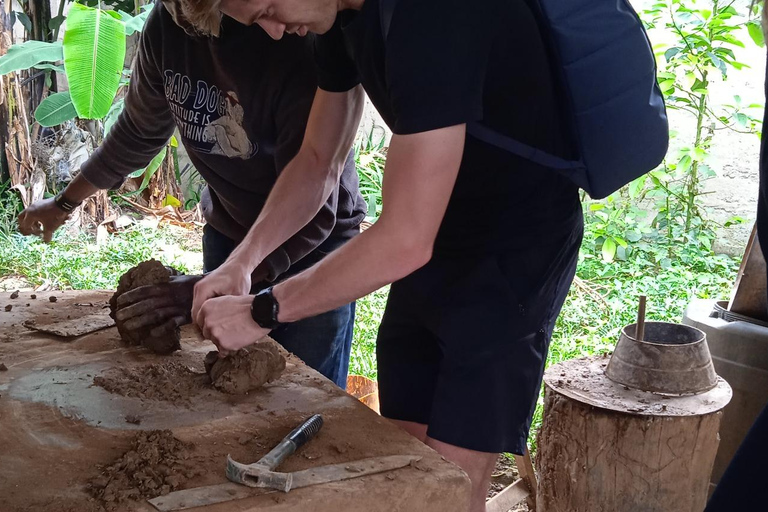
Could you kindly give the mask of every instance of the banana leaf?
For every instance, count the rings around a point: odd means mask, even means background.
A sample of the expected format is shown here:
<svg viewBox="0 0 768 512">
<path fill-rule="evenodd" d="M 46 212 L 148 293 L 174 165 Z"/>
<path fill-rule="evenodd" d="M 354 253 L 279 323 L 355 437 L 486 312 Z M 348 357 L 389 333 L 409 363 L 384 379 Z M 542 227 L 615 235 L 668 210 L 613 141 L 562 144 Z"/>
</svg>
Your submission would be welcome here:
<svg viewBox="0 0 768 512">
<path fill-rule="evenodd" d="M 59 125 L 68 120 L 75 118 L 77 114 L 68 91 L 52 94 L 43 100 L 35 111 L 34 115 L 36 120 L 41 126 L 48 127 Z"/>
<path fill-rule="evenodd" d="M 0 58 L 0 76 L 13 71 L 17 71 L 31 68 L 44 62 L 55 62 L 63 59 L 62 44 L 59 42 L 52 43 L 32 40 L 19 44 L 15 44 L 9 47 L 8 52 Z"/>
<path fill-rule="evenodd" d="M 103 118 L 109 112 L 120 82 L 126 50 L 125 25 L 108 12 L 73 3 L 67 17 L 63 43 L 64 62 L 72 100 L 80 118 L 89 119 Z"/>
</svg>

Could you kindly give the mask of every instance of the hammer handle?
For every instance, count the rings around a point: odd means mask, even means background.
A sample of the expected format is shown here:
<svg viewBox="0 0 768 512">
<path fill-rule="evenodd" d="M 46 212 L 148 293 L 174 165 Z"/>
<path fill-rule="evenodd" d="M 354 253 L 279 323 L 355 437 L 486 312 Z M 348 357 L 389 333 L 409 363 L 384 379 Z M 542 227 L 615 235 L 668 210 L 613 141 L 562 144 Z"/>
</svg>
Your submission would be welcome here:
<svg viewBox="0 0 768 512">
<path fill-rule="evenodd" d="M 319 415 L 314 415 L 308 419 L 292 431 L 274 448 L 267 454 L 259 460 L 256 464 L 267 467 L 272 471 L 287 457 L 292 454 L 318 433 L 323 424 L 323 418 Z"/>
</svg>

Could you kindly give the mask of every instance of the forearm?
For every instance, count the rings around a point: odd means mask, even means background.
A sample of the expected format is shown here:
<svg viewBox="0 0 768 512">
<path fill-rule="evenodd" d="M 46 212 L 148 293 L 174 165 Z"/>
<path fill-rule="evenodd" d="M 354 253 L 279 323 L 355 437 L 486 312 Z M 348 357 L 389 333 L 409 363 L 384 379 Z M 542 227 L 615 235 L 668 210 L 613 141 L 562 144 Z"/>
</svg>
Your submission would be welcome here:
<svg viewBox="0 0 768 512">
<path fill-rule="evenodd" d="M 64 197 L 73 202 L 80 203 L 100 190 L 100 188 L 88 182 L 82 174 L 78 174 L 66 187 L 63 192 Z"/>
<path fill-rule="evenodd" d="M 279 322 L 292 322 L 331 310 L 353 301 L 406 276 L 424 265 L 431 257 L 433 241 L 407 237 L 408 228 L 380 221 L 308 270 L 275 286 L 273 292 L 280 305 Z"/>
<path fill-rule="evenodd" d="M 393 137 L 384 174 L 382 196 L 384 207 L 380 219 L 369 229 L 307 271 L 276 286 L 273 291 L 280 305 L 279 321 L 292 322 L 330 310 L 357 299 L 387 284 L 402 278 L 424 265 L 431 257 L 435 240 L 452 192 L 462 155 L 465 129 L 463 124 L 423 134 Z"/>
</svg>

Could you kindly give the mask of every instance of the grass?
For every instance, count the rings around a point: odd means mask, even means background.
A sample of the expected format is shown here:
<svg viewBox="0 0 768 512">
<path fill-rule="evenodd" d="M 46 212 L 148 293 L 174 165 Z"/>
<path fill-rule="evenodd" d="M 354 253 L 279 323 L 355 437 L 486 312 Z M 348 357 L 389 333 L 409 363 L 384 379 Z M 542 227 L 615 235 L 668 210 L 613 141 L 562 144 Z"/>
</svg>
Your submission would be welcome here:
<svg viewBox="0 0 768 512">
<path fill-rule="evenodd" d="M 202 265 L 202 257 L 190 251 L 186 230 L 170 226 L 153 227 L 146 225 L 132 228 L 109 236 L 99 245 L 93 237 L 81 233 L 71 234 L 61 231 L 57 232 L 52 243 L 46 244 L 33 237 L 24 237 L 15 233 L 0 232 L 0 276 L 19 275 L 36 285 L 47 283 L 59 289 L 116 289 L 118 278 L 135 264 L 150 258 L 155 258 L 186 273 L 200 273 Z"/>
</svg>

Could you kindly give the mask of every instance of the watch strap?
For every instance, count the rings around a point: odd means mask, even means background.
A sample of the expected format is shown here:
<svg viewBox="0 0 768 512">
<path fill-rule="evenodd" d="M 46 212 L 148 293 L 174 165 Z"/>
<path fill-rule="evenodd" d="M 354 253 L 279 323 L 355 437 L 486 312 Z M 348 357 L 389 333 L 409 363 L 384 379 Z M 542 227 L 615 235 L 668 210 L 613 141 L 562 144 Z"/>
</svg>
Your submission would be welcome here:
<svg viewBox="0 0 768 512">
<path fill-rule="evenodd" d="M 54 199 L 54 204 L 62 210 L 69 213 L 79 206 L 83 202 L 75 202 L 70 200 L 64 196 L 64 191 L 58 193 Z"/>
<path fill-rule="evenodd" d="M 255 295 L 251 305 L 251 315 L 253 320 L 261 327 L 272 330 L 282 325 L 277 319 L 279 312 L 279 304 L 273 294 L 273 287 L 270 286 Z"/>
</svg>

